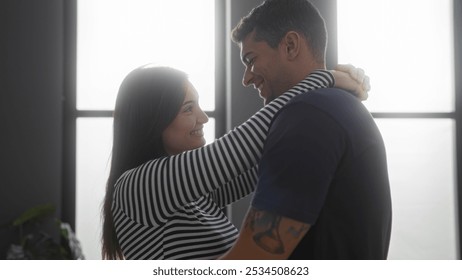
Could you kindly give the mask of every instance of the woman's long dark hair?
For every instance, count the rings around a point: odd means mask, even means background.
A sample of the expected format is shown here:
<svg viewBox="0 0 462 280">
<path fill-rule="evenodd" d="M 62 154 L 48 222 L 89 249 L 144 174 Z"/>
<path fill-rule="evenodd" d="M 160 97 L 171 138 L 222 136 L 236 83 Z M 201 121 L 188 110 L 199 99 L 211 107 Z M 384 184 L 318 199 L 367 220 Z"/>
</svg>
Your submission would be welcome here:
<svg viewBox="0 0 462 280">
<path fill-rule="evenodd" d="M 126 171 L 136 167 L 150 160 L 167 155 L 162 140 L 162 133 L 177 115 L 185 97 L 187 78 L 186 74 L 178 70 L 167 67 L 154 67 L 144 66 L 131 71 L 123 81 L 119 89 L 114 112 L 113 133 L 113 143 L 110 172 L 106 187 L 106 191 L 102 213 L 103 222 L 102 241 L 102 259 L 124 259 L 123 254 L 116 236 L 112 212 L 112 206 L 114 190 L 114 186 L 118 178 Z"/>
</svg>

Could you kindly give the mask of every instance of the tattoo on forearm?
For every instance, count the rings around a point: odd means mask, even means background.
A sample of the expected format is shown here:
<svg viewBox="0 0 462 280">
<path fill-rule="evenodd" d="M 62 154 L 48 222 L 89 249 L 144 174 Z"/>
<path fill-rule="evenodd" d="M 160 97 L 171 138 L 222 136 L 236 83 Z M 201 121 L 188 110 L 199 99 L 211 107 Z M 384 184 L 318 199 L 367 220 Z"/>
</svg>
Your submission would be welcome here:
<svg viewBox="0 0 462 280">
<path fill-rule="evenodd" d="M 276 215 L 269 213 L 265 211 L 259 211 L 255 209 L 251 209 L 249 213 L 249 219 L 247 225 L 254 232 L 253 239 L 259 247 L 270 253 L 277 254 L 283 254 L 285 251 L 284 246 L 279 234 L 279 225 L 281 221 L 281 216 Z"/>
<path fill-rule="evenodd" d="M 302 225 L 301 227 L 297 229 L 297 228 L 291 226 L 287 231 L 287 233 L 296 238 L 299 238 L 305 235 L 309 228 L 309 226 L 307 225 Z"/>
<path fill-rule="evenodd" d="M 274 254 L 281 254 L 285 253 L 286 249 L 280 234 L 282 233 L 286 238 L 300 239 L 306 234 L 309 229 L 309 225 L 302 224 L 298 227 L 292 226 L 284 230 L 281 226 L 282 216 L 277 215 L 269 212 L 251 208 L 248 215 L 245 226 L 249 228 L 253 233 L 253 240 L 259 247 L 268 252 Z"/>
</svg>

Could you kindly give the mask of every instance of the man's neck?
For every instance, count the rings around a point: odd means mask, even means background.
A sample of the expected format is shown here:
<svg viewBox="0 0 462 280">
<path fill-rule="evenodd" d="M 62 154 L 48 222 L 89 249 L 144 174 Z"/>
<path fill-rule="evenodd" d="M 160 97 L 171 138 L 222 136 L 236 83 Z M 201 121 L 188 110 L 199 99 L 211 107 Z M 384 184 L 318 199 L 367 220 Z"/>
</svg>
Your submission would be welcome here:
<svg viewBox="0 0 462 280">
<path fill-rule="evenodd" d="M 317 70 L 323 70 L 327 69 L 325 63 L 320 63 L 313 60 L 309 60 L 305 61 L 305 64 L 300 64 L 298 71 L 294 71 L 294 76 L 293 85 L 295 85 L 306 78 L 308 75 Z"/>
</svg>

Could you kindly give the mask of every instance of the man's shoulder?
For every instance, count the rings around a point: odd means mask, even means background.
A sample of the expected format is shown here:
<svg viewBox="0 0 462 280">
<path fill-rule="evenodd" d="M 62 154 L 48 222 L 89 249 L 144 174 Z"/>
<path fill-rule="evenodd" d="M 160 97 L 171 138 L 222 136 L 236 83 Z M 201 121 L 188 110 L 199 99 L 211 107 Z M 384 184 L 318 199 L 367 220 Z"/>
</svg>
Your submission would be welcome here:
<svg viewBox="0 0 462 280">
<path fill-rule="evenodd" d="M 356 103 L 360 101 L 350 93 L 344 90 L 337 88 L 321 88 L 319 89 L 313 90 L 299 95 L 293 98 L 287 105 L 292 104 L 300 103 L 304 103 L 314 105 L 318 105 L 324 107 L 324 106 L 341 104 L 350 103 Z"/>
<path fill-rule="evenodd" d="M 337 111 L 339 106 L 343 106 L 350 107 L 344 99 L 350 99 L 351 94 L 341 89 L 335 88 L 321 88 L 314 90 L 308 91 L 300 94 L 291 99 L 276 115 L 273 120 L 279 119 L 282 114 L 285 120 L 290 119 L 298 119 L 302 116 L 313 114 L 313 112 L 323 112 L 323 114 Z"/>
<path fill-rule="evenodd" d="M 326 114 L 335 119 L 370 119 L 370 113 L 360 100 L 353 95 L 353 94 L 341 89 L 335 88 L 322 88 L 298 95 L 288 102 L 281 112 L 285 111 L 285 114 L 293 115 L 297 112 L 297 117 L 299 113 L 315 111 L 323 112 L 323 114 Z M 294 107 L 300 108 L 297 111 Z"/>
</svg>

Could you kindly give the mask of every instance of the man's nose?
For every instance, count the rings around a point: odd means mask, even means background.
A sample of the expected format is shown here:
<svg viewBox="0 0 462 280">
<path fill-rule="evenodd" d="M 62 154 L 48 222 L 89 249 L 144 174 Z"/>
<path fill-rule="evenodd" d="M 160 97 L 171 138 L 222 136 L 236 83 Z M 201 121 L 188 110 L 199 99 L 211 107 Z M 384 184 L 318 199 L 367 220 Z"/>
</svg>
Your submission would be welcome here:
<svg viewBox="0 0 462 280">
<path fill-rule="evenodd" d="M 246 67 L 246 68 L 243 75 L 242 83 L 244 87 L 247 87 L 251 85 L 253 80 L 253 75 L 250 70 L 249 67 Z"/>
</svg>

